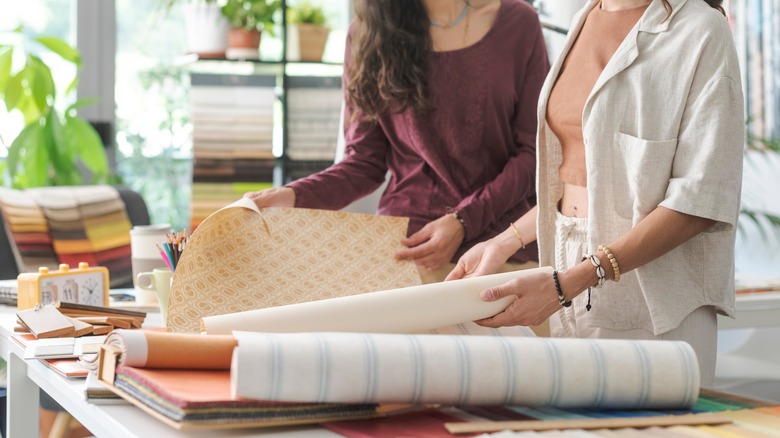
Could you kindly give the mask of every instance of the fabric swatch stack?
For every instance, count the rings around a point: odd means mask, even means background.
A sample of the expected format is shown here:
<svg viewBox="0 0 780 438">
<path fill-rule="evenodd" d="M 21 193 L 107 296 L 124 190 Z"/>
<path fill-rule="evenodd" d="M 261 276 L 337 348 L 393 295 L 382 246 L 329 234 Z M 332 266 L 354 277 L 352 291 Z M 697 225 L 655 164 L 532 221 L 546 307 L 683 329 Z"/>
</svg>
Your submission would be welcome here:
<svg viewBox="0 0 780 438">
<path fill-rule="evenodd" d="M 340 126 L 342 100 L 341 77 L 325 76 L 311 77 L 292 76 L 288 78 L 287 107 L 288 115 L 287 119 L 288 135 L 287 146 L 285 154 L 288 159 L 285 180 L 293 180 L 321 170 L 331 165 L 334 161 Z"/>
<path fill-rule="evenodd" d="M 244 193 L 261 190 L 273 187 L 273 182 L 246 182 L 224 183 L 193 183 L 192 192 L 193 199 L 198 199 L 197 205 L 193 205 L 192 210 L 191 229 L 195 229 L 208 216 L 213 212 L 242 197 Z"/>
<path fill-rule="evenodd" d="M 132 227 L 119 194 L 112 186 L 84 186 L 82 187 L 50 187 L 27 190 L 28 195 L 41 206 L 49 222 L 54 248 L 60 262 L 77 267 L 79 262 L 86 262 L 93 266 L 103 266 L 110 270 L 111 285 L 124 284 L 130 281 L 132 277 L 131 267 L 130 238 L 129 232 Z"/>
<path fill-rule="evenodd" d="M 132 279 L 131 264 L 130 235 L 131 224 L 121 197 L 114 187 L 102 186 L 72 186 L 35 188 L 24 191 L 4 190 L 0 193 L 0 199 L 14 246 L 18 249 L 17 262 L 20 272 L 36 272 L 41 265 L 56 268 L 60 262 L 75 267 L 81 262 L 86 262 L 93 266 L 105 266 L 110 272 L 110 281 L 112 286 L 128 284 Z"/>
<path fill-rule="evenodd" d="M 41 208 L 23 192 L 4 188 L 0 188 L 0 209 L 5 220 L 5 228 L 10 242 L 16 242 L 11 245 L 20 271 L 37 271 L 38 267 L 47 267 L 55 269 L 58 265 L 58 259 L 53 247 L 48 223 Z"/>
<path fill-rule="evenodd" d="M 193 143 L 194 165 L 193 174 L 191 230 L 195 229 L 200 222 L 212 212 L 236 200 L 244 193 L 236 193 L 235 183 L 253 183 L 261 189 L 272 185 L 276 160 L 272 150 L 273 138 L 273 110 L 276 97 L 274 89 L 276 85 L 276 76 L 255 75 L 202 74 L 194 72 L 191 76 L 191 110 L 193 126 Z"/>
</svg>

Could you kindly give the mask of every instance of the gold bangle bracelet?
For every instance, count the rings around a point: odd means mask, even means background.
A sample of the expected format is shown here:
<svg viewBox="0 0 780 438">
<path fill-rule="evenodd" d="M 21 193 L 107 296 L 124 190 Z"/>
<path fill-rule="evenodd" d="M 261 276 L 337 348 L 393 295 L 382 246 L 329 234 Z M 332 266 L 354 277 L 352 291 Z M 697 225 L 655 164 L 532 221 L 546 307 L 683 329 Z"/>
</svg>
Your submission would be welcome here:
<svg viewBox="0 0 780 438">
<path fill-rule="evenodd" d="M 619 282 L 621 273 L 619 267 L 617 259 L 609 248 L 603 245 L 598 245 L 598 251 L 604 252 L 611 264 L 613 269 L 613 282 Z"/>
<path fill-rule="evenodd" d="M 521 248 L 519 249 L 525 249 L 525 244 L 519 232 L 514 223 L 515 222 L 510 222 L 510 225 L 515 235 L 520 242 L 521 244 Z"/>
</svg>

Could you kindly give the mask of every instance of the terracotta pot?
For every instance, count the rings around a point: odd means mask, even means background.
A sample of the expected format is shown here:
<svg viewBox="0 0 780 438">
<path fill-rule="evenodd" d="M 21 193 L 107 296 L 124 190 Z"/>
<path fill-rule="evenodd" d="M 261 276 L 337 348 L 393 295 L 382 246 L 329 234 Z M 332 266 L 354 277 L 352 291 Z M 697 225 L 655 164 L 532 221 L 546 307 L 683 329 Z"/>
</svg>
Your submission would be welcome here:
<svg viewBox="0 0 780 438">
<path fill-rule="evenodd" d="M 323 26 L 308 24 L 299 24 L 289 26 L 288 41 L 288 59 L 295 61 L 320 62 L 322 57 L 329 33 L 329 29 Z"/>
<path fill-rule="evenodd" d="M 230 28 L 228 35 L 228 48 L 226 53 L 226 57 L 232 59 L 259 59 L 259 47 L 261 39 L 261 32 L 257 30 L 247 30 L 240 28 Z"/>
</svg>

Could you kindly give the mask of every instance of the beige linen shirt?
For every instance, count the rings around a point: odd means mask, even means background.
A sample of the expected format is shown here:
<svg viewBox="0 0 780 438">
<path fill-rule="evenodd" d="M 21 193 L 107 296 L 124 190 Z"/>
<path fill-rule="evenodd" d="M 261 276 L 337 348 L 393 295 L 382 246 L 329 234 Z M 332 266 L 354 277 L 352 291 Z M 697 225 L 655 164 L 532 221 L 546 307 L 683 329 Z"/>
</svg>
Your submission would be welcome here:
<svg viewBox="0 0 780 438">
<path fill-rule="evenodd" d="M 586 157 L 589 203 L 588 246 L 593 253 L 599 244 L 609 244 L 628 231 L 659 206 L 718 221 L 713 227 L 653 261 L 621 276 L 620 283 L 611 282 L 594 290 L 592 310 L 588 314 L 588 326 L 619 330 L 643 328 L 659 335 L 677 327 L 684 318 L 699 306 L 711 305 L 730 317 L 735 314 L 734 247 L 740 197 L 745 119 L 740 74 L 733 39 L 724 16 L 701 0 L 670 0 L 673 15 L 667 19 L 662 0 L 653 1 L 606 66 L 585 103 L 582 121 Z M 538 111 L 537 186 L 539 211 L 538 228 L 540 264 L 554 265 L 555 212 L 563 189 L 557 171 L 562 159 L 560 144 L 545 122 L 549 94 L 563 62 L 592 7 L 598 7 L 599 0 L 592 0 L 576 17 L 561 56 L 554 65 L 542 89 Z"/>
</svg>

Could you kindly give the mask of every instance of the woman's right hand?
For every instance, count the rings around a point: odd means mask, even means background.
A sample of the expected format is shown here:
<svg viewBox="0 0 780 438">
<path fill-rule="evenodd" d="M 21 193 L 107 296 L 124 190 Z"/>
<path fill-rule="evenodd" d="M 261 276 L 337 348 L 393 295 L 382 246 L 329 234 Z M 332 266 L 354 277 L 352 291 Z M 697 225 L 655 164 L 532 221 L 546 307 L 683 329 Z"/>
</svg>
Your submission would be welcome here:
<svg viewBox="0 0 780 438">
<path fill-rule="evenodd" d="M 258 208 L 275 207 L 294 207 L 296 198 L 294 190 L 288 187 L 277 187 L 258 191 L 245 193 L 244 197 L 252 200 L 256 204 Z"/>
<path fill-rule="evenodd" d="M 511 256 L 513 252 L 507 253 L 506 249 L 501 246 L 497 241 L 499 236 L 495 238 L 476 244 L 463 255 L 458 261 L 455 267 L 448 275 L 445 279 L 445 281 L 453 280 L 497 273 L 502 266 Z"/>
</svg>

